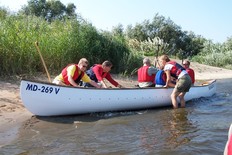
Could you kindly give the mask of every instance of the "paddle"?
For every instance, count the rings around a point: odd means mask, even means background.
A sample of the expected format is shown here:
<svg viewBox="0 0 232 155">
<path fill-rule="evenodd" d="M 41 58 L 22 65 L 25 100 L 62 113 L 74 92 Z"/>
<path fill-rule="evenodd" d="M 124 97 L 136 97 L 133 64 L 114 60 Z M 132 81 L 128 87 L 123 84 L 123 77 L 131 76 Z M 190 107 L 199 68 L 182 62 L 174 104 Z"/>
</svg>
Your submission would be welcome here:
<svg viewBox="0 0 232 155">
<path fill-rule="evenodd" d="M 36 40 L 35 45 L 35 46 L 40 56 L 40 58 L 42 62 L 48 77 L 48 80 L 51 84 L 51 80 L 50 75 L 48 71 L 45 63 L 39 48 L 38 43 Z"/>
<path fill-rule="evenodd" d="M 155 68 L 158 63 L 158 66 L 160 66 L 158 61 L 159 49 L 160 45 L 161 47 L 160 43 L 160 39 L 158 39 L 158 45 L 157 43 L 158 49 L 156 53 L 155 52 L 156 56 L 155 66 Z"/>
</svg>

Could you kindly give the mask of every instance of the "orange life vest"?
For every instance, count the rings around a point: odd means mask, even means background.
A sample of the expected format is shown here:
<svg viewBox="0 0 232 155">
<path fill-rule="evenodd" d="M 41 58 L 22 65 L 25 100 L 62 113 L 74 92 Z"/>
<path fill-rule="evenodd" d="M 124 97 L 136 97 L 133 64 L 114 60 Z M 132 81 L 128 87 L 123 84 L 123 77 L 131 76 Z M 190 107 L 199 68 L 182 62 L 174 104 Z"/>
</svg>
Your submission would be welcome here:
<svg viewBox="0 0 232 155">
<path fill-rule="evenodd" d="M 173 66 L 171 70 L 170 71 L 171 76 L 177 79 L 180 73 L 184 70 L 186 69 L 179 64 L 174 61 L 169 61 L 168 64 L 172 64 Z"/>
<path fill-rule="evenodd" d="M 64 82 L 66 85 L 71 85 L 69 81 L 68 82 L 67 68 L 72 65 L 75 65 L 76 69 L 72 78 L 73 78 L 73 80 L 77 83 L 79 83 L 81 79 L 84 75 L 84 73 L 82 70 L 80 76 L 79 74 L 79 69 L 77 64 L 71 64 L 67 66 L 62 70 L 62 74 Z"/>
<path fill-rule="evenodd" d="M 148 73 L 148 70 L 149 66 L 144 66 L 140 68 L 139 67 L 138 74 L 138 82 L 154 82 L 155 75 L 150 76 Z"/>
<path fill-rule="evenodd" d="M 191 77 L 192 83 L 193 85 L 195 82 L 195 75 L 193 69 L 189 68 L 186 69 L 186 70 L 190 77 Z"/>
</svg>

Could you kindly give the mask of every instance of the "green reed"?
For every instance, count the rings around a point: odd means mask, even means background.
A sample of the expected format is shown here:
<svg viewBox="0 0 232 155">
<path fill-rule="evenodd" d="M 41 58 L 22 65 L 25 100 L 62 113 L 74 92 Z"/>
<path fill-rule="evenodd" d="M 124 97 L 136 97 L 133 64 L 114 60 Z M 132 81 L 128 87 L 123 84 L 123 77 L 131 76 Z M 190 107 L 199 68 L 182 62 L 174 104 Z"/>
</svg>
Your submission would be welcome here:
<svg viewBox="0 0 232 155">
<path fill-rule="evenodd" d="M 113 62 L 114 66 L 113 72 L 120 73 L 131 72 L 139 64 L 129 63 L 135 61 L 130 58 L 133 57 L 138 60 L 139 56 L 133 55 L 128 46 L 124 37 L 113 36 L 111 33 L 105 32 L 100 32 L 90 24 L 84 21 L 81 22 L 76 20 L 71 19 L 63 20 L 64 21 L 58 20 L 51 23 L 47 22 L 43 19 L 32 16 L 27 16 L 19 15 L 13 16 L 11 15 L 1 19 L 0 28 L 0 75 L 25 74 L 30 74 L 32 75 L 37 72 L 45 72 L 39 56 L 34 44 L 37 40 L 39 43 L 39 47 L 45 61 L 48 69 L 51 74 L 56 74 L 60 72 L 63 67 L 70 63 L 77 63 L 81 57 L 85 57 L 89 60 L 90 64 L 101 63 L 105 60 L 110 60 Z"/>
</svg>

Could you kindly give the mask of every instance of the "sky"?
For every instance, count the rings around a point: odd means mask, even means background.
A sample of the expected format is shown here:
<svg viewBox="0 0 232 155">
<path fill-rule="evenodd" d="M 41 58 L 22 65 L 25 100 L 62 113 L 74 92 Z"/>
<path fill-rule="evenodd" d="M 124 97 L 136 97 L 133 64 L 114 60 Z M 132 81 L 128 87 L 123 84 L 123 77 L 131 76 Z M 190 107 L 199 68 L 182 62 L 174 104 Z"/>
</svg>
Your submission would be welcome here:
<svg viewBox="0 0 232 155">
<path fill-rule="evenodd" d="M 141 23 L 145 20 L 150 20 L 151 22 L 153 18 L 157 13 L 163 16 L 167 19 L 170 18 L 173 22 L 182 28 L 182 31 L 193 31 L 196 35 L 200 35 L 207 39 L 211 40 L 215 43 L 222 43 L 226 41 L 228 37 L 232 37 L 232 8 L 232 0 L 60 0 L 65 6 L 69 3 L 73 3 L 77 7 L 76 12 L 82 16 L 85 19 L 92 23 L 93 26 L 100 30 L 111 30 L 115 26 L 121 23 L 125 29 L 129 25 L 135 26 L 136 23 Z M 22 6 L 27 4 L 27 0 L 0 0 L 0 6 L 8 8 L 12 11 L 18 11 Z"/>
</svg>

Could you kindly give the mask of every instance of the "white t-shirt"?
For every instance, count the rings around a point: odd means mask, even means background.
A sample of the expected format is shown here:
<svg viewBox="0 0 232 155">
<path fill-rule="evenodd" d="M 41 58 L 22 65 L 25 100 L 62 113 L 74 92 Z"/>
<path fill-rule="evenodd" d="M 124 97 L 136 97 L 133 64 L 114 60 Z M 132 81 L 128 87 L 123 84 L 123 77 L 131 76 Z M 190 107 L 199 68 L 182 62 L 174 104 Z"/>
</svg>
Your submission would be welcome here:
<svg viewBox="0 0 232 155">
<path fill-rule="evenodd" d="M 172 67 L 174 67 L 174 65 L 172 64 L 166 64 L 164 67 L 164 71 L 168 71 L 167 70 L 171 71 Z M 183 75 L 188 74 L 186 70 L 181 70 L 183 71 L 179 74 L 178 79 L 182 77 Z"/>
</svg>

